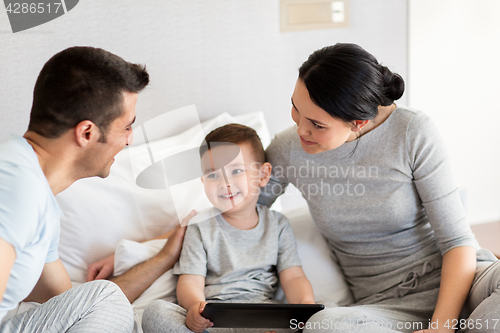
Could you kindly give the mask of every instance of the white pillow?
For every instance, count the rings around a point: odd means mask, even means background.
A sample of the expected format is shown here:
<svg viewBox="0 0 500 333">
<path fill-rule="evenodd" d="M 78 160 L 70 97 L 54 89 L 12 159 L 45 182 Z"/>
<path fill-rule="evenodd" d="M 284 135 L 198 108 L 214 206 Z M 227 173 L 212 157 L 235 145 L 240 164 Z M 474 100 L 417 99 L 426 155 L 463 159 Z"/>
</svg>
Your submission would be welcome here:
<svg viewBox="0 0 500 333">
<path fill-rule="evenodd" d="M 115 255 L 114 270 L 116 275 L 121 275 L 132 267 L 151 258 L 159 252 L 166 243 L 167 239 L 161 239 L 140 243 L 128 240 L 121 240 L 116 247 Z M 138 298 L 132 304 L 134 311 L 137 316 L 138 323 L 141 323 L 143 311 L 148 304 L 154 300 L 160 299 L 172 302 L 176 302 L 176 292 L 177 276 L 172 275 L 172 270 L 169 270 L 159 278 Z"/>
<path fill-rule="evenodd" d="M 120 239 L 142 241 L 153 238 L 174 228 L 178 222 L 177 210 L 187 213 L 192 208 L 200 210 L 206 207 L 207 202 L 201 181 L 194 181 L 189 191 L 189 197 L 176 197 L 175 203 L 180 207 L 175 207 L 170 190 L 166 189 L 145 189 L 136 185 L 136 176 L 152 164 L 151 154 L 155 162 L 177 153 L 200 145 L 205 135 L 212 130 L 227 123 L 241 123 L 256 129 L 264 145 L 269 145 L 270 137 L 262 112 L 258 112 L 235 117 L 225 113 L 192 127 L 177 135 L 166 137 L 169 133 L 163 133 L 166 138 L 129 147 L 118 154 L 112 167 L 109 177 L 102 179 L 94 177 L 79 180 L 56 197 L 64 213 L 61 224 L 59 255 L 72 281 L 81 283 L 86 281 L 87 266 L 113 253 Z M 161 136 L 162 122 L 176 123 L 176 119 L 185 124 L 185 118 L 190 114 L 192 119 L 197 117 L 196 109 L 192 105 L 166 114 L 150 120 L 133 131 L 137 141 L 144 140 L 142 129 L 149 129 L 153 132 L 155 137 Z"/>
<path fill-rule="evenodd" d="M 326 240 L 313 222 L 311 215 L 307 206 L 302 206 L 304 207 L 282 212 L 289 220 L 296 239 L 298 253 L 305 273 L 312 285 L 316 302 L 324 304 L 328 304 L 332 302 L 338 305 L 343 306 L 354 303 L 354 299 L 345 279 L 344 275 L 328 245 Z M 285 301 L 285 297 L 281 288 L 277 291 L 276 298 Z"/>
</svg>

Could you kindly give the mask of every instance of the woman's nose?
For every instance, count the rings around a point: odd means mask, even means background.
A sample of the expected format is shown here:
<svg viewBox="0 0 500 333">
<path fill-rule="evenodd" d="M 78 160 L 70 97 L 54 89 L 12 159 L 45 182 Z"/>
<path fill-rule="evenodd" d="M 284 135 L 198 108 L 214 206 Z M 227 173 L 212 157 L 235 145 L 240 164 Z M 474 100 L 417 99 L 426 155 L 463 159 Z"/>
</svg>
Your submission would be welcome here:
<svg viewBox="0 0 500 333">
<path fill-rule="evenodd" d="M 301 136 L 306 136 L 310 134 L 306 127 L 304 123 L 306 122 L 297 121 L 297 133 Z"/>
</svg>

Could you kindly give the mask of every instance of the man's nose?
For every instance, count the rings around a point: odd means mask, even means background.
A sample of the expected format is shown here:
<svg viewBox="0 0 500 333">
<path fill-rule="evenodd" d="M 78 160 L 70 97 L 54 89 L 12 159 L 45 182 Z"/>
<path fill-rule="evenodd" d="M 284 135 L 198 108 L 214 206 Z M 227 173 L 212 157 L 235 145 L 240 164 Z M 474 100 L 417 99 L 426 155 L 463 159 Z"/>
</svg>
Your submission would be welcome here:
<svg viewBox="0 0 500 333">
<path fill-rule="evenodd" d="M 127 138 L 126 145 L 129 146 L 133 144 L 133 131 L 131 131 Z"/>
</svg>

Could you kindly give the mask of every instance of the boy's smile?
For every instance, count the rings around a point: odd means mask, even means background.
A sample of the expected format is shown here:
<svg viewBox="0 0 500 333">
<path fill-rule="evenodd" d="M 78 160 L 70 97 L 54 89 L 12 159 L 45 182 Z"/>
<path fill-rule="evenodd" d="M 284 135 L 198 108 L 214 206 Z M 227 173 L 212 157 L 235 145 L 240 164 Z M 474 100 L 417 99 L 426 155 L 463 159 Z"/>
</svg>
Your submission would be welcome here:
<svg viewBox="0 0 500 333">
<path fill-rule="evenodd" d="M 213 148 L 204 153 L 201 159 L 204 172 L 202 179 L 207 197 L 212 204 L 223 213 L 225 218 L 227 213 L 232 214 L 255 214 L 255 208 L 260 192 L 263 164 L 257 162 L 254 156 L 251 145 L 244 143 L 240 145 L 220 145 Z M 234 147 L 239 147 L 239 154 L 235 154 Z M 236 155 L 233 161 L 231 158 Z"/>
</svg>

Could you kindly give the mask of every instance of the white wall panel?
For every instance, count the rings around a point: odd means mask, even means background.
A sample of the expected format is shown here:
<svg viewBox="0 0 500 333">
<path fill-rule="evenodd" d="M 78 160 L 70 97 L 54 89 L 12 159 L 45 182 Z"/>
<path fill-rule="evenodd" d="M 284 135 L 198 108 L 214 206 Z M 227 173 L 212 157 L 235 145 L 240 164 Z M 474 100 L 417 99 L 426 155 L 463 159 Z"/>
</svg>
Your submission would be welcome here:
<svg viewBox="0 0 500 333">
<path fill-rule="evenodd" d="M 212 0 L 141 0 L 81 0 L 75 8 L 59 18 L 40 26 L 13 34 L 10 29 L 5 8 L 0 3 L 0 141 L 4 140 L 12 133 L 23 134 L 27 126 L 34 83 L 43 64 L 54 54 L 67 47 L 78 45 L 88 45 L 103 48 L 119 55 L 129 61 L 146 63 L 151 75 L 151 85 L 140 96 L 137 109 L 139 124 L 167 111 L 191 104 L 196 104 L 202 121 L 225 111 L 235 114 L 260 110 L 264 111 L 272 132 L 279 131 L 292 123 L 289 115 L 291 94 L 296 80 L 298 68 L 311 52 L 321 47 L 341 41 L 358 43 L 374 54 L 385 64 L 406 78 L 407 38 L 407 3 L 401 0 L 351 0 L 350 28 L 280 33 L 279 0 L 240 0 L 234 1 Z"/>
<path fill-rule="evenodd" d="M 455 174 L 464 196 L 470 224 L 500 220 L 500 139 L 498 128 L 500 121 L 500 104 L 498 98 L 500 91 L 500 66 L 499 62 L 500 46 L 500 1 L 494 0 L 409 0 L 409 77 L 408 86 L 409 102 L 411 106 L 425 111 L 433 117 L 447 143 L 453 162 Z"/>
</svg>

